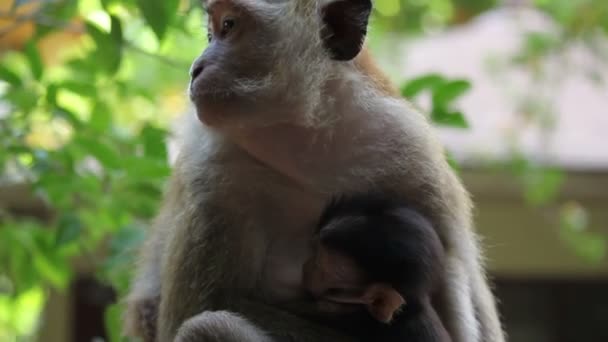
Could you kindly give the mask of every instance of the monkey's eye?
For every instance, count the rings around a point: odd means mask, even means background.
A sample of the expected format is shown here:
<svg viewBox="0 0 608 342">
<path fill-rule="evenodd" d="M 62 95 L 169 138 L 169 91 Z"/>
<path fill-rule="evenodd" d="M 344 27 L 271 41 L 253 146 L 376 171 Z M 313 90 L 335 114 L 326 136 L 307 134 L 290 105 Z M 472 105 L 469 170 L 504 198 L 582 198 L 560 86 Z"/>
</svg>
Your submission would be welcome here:
<svg viewBox="0 0 608 342">
<path fill-rule="evenodd" d="M 207 33 L 207 37 L 209 44 L 211 42 L 212 38 L 212 34 L 211 33 Z"/>
<path fill-rule="evenodd" d="M 236 22 L 234 18 L 225 18 L 222 22 L 222 24 L 221 35 L 224 36 L 230 32 L 234 27 L 236 23 Z"/>
</svg>

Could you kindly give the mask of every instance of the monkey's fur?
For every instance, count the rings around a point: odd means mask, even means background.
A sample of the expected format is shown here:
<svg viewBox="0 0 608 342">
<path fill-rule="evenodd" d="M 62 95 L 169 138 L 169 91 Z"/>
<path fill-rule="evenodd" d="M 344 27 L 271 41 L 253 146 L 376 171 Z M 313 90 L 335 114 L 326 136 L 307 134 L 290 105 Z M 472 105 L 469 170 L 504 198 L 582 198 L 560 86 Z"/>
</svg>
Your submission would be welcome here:
<svg viewBox="0 0 608 342">
<path fill-rule="evenodd" d="M 324 204 L 335 194 L 388 189 L 399 193 L 436 228 L 446 253 L 446 272 L 435 308 L 454 342 L 504 342 L 494 300 L 486 280 L 476 237 L 472 229 L 470 199 L 449 165 L 426 117 L 400 98 L 376 67 L 365 49 L 359 52 L 371 6 L 369 0 L 322 1 L 318 0 L 211 0 L 206 4 L 210 13 L 211 44 L 194 64 L 190 92 L 199 121 L 190 120 L 181 134 L 183 140 L 164 203 L 145 246 L 128 301 L 127 329 L 131 335 L 143 335 L 141 309 L 159 300 L 156 341 L 341 341 L 320 323 L 300 318 L 299 314 L 315 314 L 316 307 L 302 290 L 301 269 L 311 253 L 310 241 Z M 236 28 L 224 35 L 226 16 L 236 19 Z"/>
</svg>

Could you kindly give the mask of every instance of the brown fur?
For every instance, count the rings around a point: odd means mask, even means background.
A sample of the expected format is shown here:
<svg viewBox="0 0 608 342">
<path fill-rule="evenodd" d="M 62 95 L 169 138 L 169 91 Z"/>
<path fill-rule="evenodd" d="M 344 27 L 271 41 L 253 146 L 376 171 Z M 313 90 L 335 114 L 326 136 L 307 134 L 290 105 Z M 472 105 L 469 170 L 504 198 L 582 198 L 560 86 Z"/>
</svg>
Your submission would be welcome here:
<svg viewBox="0 0 608 342">
<path fill-rule="evenodd" d="M 354 60 L 354 65 L 362 74 L 366 75 L 377 90 L 382 94 L 389 96 L 398 98 L 400 95 L 399 91 L 389 79 L 381 70 L 374 61 L 370 51 L 367 47 L 364 47 L 358 56 Z"/>
</svg>

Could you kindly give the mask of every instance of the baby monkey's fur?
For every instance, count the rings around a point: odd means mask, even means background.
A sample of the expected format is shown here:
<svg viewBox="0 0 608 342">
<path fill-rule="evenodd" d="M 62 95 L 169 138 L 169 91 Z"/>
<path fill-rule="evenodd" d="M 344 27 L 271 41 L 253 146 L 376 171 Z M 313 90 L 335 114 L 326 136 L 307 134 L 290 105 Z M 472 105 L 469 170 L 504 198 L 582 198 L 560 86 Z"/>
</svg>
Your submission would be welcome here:
<svg viewBox="0 0 608 342">
<path fill-rule="evenodd" d="M 449 336 L 432 305 L 432 297 L 443 274 L 444 251 L 438 236 L 428 220 L 407 206 L 404 201 L 388 193 L 362 193 L 345 196 L 341 196 L 330 203 L 321 216 L 314 257 L 305 264 L 304 282 L 315 298 L 323 300 L 321 308 L 334 311 L 334 315 L 345 331 L 365 341 L 402 342 L 451 342 Z M 336 303 L 353 304 L 345 308 L 336 307 Z"/>
</svg>

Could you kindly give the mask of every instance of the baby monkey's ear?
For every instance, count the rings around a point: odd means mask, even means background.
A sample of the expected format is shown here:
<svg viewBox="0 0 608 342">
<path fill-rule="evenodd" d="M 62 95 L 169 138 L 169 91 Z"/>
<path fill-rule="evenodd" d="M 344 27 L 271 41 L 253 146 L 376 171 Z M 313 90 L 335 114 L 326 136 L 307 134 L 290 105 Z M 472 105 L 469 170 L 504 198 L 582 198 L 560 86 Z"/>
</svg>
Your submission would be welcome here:
<svg viewBox="0 0 608 342">
<path fill-rule="evenodd" d="M 314 256 L 303 265 L 303 282 L 306 289 L 311 293 L 314 298 L 331 303 L 348 305 L 344 307 L 355 305 L 361 305 L 376 320 L 386 324 L 390 323 L 405 303 L 405 299 L 392 285 L 368 279 L 367 274 L 356 264 L 354 260 L 341 252 L 335 251 L 322 245 L 318 245 Z"/>
<path fill-rule="evenodd" d="M 387 324 L 391 322 L 395 316 L 406 302 L 402 296 L 390 285 L 378 283 L 373 283 L 367 288 L 363 296 L 365 305 L 370 315 L 376 319 L 376 320 Z"/>
<path fill-rule="evenodd" d="M 336 0 L 324 5 L 321 9 L 321 13 L 324 25 L 321 33 L 324 45 L 329 51 L 334 60 L 345 61 L 351 60 L 357 56 L 361 50 L 367 31 L 367 27 L 372 5 L 371 0 Z"/>
</svg>

